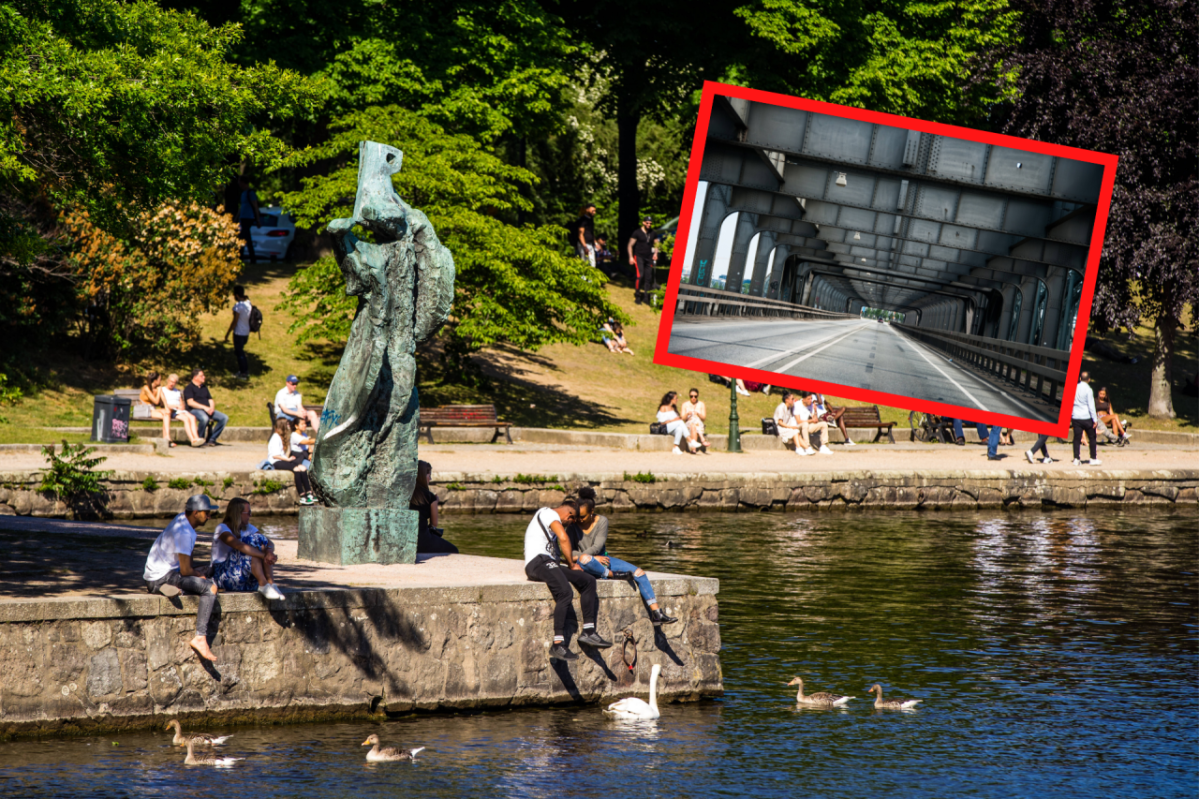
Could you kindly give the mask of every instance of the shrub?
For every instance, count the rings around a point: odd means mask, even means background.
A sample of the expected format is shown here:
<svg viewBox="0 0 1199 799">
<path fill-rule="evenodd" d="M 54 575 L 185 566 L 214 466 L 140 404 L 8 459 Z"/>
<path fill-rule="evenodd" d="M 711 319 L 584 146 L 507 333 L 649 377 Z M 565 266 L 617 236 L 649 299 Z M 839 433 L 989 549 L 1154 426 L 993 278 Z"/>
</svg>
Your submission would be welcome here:
<svg viewBox="0 0 1199 799">
<path fill-rule="evenodd" d="M 235 483 L 235 479 L 231 477 L 225 477 L 223 480 L 223 489 L 227 490 Z"/>
<path fill-rule="evenodd" d="M 39 490 L 71 504 L 77 517 L 95 515 L 102 510 L 107 497 L 107 492 L 101 481 L 111 475 L 112 471 L 96 471 L 95 467 L 104 461 L 106 457 L 92 457 L 96 448 L 81 444 L 72 445 L 63 440 L 61 456 L 56 453 L 52 445 L 43 447 L 43 452 L 49 467 L 43 475 Z"/>
<path fill-rule="evenodd" d="M 147 476 L 142 485 L 144 491 L 151 492 L 157 490 L 159 485 L 153 476 Z"/>
<path fill-rule="evenodd" d="M 652 472 L 639 472 L 633 475 L 625 472 L 623 476 L 626 482 L 655 483 L 656 479 Z"/>
<path fill-rule="evenodd" d="M 174 489 L 185 490 L 191 488 L 191 481 L 186 478 L 174 478 L 169 481 L 168 486 L 169 488 Z"/>
<path fill-rule="evenodd" d="M 267 479 L 260 482 L 255 482 L 255 487 L 251 492 L 252 495 L 263 495 L 275 493 L 285 487 L 284 483 L 271 479 Z"/>
</svg>

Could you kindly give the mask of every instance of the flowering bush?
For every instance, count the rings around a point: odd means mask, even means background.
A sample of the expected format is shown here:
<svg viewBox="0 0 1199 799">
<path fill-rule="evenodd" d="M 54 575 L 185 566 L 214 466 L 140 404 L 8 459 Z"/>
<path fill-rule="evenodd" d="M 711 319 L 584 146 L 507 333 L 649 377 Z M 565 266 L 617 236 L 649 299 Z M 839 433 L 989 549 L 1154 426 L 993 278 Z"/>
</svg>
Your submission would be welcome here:
<svg viewBox="0 0 1199 799">
<path fill-rule="evenodd" d="M 75 211 L 63 218 L 74 244 L 71 259 L 78 296 L 85 305 L 89 343 L 103 354 L 119 357 L 150 351 L 160 352 L 180 349 L 198 339 L 198 315 L 217 310 L 225 304 L 240 268 L 238 230 L 229 218 L 199 205 L 171 202 L 133 218 L 128 239 L 119 238 L 95 225 L 86 211 Z"/>
</svg>

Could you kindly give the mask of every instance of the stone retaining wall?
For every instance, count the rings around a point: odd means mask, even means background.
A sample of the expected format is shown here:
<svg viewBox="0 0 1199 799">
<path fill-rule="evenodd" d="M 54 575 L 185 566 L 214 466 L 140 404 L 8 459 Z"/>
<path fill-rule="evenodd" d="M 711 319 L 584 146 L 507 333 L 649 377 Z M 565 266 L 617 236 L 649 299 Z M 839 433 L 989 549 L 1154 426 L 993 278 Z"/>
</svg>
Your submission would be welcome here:
<svg viewBox="0 0 1199 799">
<path fill-rule="evenodd" d="M 211 645 L 220 662 L 206 665 L 187 646 L 194 632 L 196 599 L 149 596 L 0 602 L 0 736 L 78 733 L 162 725 L 176 716 L 191 724 L 377 716 L 404 711 L 542 705 L 647 694 L 651 665 L 661 664 L 660 697 L 683 702 L 722 693 L 716 579 L 673 577 L 654 582 L 661 602 L 681 620 L 656 635 L 635 589 L 624 583 L 600 582 L 600 629 L 611 637 L 628 630 L 637 643 L 635 670 L 625 667 L 619 645 L 567 664 L 547 659 L 552 630 L 549 596 L 540 584 L 318 591 L 288 595 L 284 601 L 269 603 L 256 594 L 222 594 Z"/>
<path fill-rule="evenodd" d="M 653 484 L 626 480 L 624 474 L 566 474 L 546 477 L 542 482 L 514 482 L 512 476 L 438 472 L 440 482 L 432 486 L 447 513 L 526 513 L 558 503 L 568 491 L 585 484 L 595 487 L 602 512 L 702 510 L 786 510 L 816 508 L 863 508 L 1078 507 L 1100 504 L 1196 504 L 1199 470 L 1075 470 L 1064 471 L 1018 470 L 934 471 L 917 474 L 906 471 L 854 471 L 811 473 L 656 474 Z M 221 502 L 237 496 L 249 497 L 260 513 L 291 515 L 299 509 L 289 474 L 276 472 L 161 474 L 116 471 L 108 481 L 108 510 L 113 518 L 165 518 L 177 514 L 189 495 L 205 490 Z M 37 472 L 0 472 L 0 514 L 71 518 L 71 508 L 36 491 L 40 478 Z M 148 477 L 157 481 L 159 488 L 149 492 L 142 486 Z M 189 482 L 187 488 L 168 488 L 171 479 Z"/>
</svg>

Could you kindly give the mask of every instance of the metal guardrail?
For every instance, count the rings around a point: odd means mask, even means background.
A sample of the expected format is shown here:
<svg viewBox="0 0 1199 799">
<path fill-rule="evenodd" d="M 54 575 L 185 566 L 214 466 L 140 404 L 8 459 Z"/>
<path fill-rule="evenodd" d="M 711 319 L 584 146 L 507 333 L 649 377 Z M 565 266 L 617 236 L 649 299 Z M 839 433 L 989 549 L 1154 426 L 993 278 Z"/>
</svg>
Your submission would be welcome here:
<svg viewBox="0 0 1199 799">
<path fill-rule="evenodd" d="M 783 301 L 751 296 L 731 291 L 684 285 L 679 288 L 676 314 L 686 316 L 724 316 L 770 318 L 815 318 L 830 319 L 857 318 L 858 314 L 847 314 L 826 311 Z"/>
<path fill-rule="evenodd" d="M 1067 378 L 1066 370 L 1070 353 L 1066 351 L 991 338 L 916 327 L 905 324 L 897 324 L 905 333 L 912 335 L 997 378 L 1003 382 L 1032 392 L 1040 399 L 1052 405 L 1062 398 L 1061 390 Z"/>
</svg>

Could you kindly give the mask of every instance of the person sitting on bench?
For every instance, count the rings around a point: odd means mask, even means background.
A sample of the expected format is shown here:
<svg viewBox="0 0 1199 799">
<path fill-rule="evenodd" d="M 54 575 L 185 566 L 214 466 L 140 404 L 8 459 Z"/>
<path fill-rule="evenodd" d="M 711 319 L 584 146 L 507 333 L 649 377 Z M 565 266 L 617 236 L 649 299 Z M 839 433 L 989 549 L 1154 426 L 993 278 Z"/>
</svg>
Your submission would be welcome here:
<svg viewBox="0 0 1199 799">
<path fill-rule="evenodd" d="M 155 540 L 150 550 L 143 573 L 147 591 L 172 596 L 182 593 L 199 596 L 196 633 L 188 644 L 204 659 L 216 663 L 217 657 L 210 649 L 207 639 L 208 624 L 216 602 L 218 588 L 214 582 L 201 576 L 193 567 L 192 556 L 196 541 L 197 529 L 204 526 L 219 507 L 207 495 L 193 495 L 187 500 L 184 512 L 177 515 Z"/>
<path fill-rule="evenodd" d="M 578 490 L 577 521 L 569 525 L 568 532 L 577 563 L 588 573 L 600 579 L 632 579 L 636 584 L 643 600 L 649 606 L 651 623 L 656 627 L 677 622 L 677 618 L 669 616 L 659 608 L 653 588 L 643 569 L 608 554 L 606 550 L 608 531 L 608 518 L 595 514 L 595 491 L 590 487 L 584 487 Z"/>
<path fill-rule="evenodd" d="M 541 508 L 535 513 L 526 530 L 524 545 L 525 571 L 528 580 L 546 583 L 555 602 L 553 614 L 554 633 L 549 655 L 552 660 L 576 660 L 578 656 L 567 648 L 565 640 L 565 621 L 573 599 L 572 585 L 579 590 L 583 617 L 582 633 L 578 639 L 579 643 L 598 648 L 611 647 L 612 643 L 601 637 L 596 628 L 598 609 L 598 597 L 595 578 L 584 571 L 574 560 L 569 538 L 564 525 L 576 520 L 578 503 L 574 498 L 566 498 L 558 508 Z"/>
</svg>

